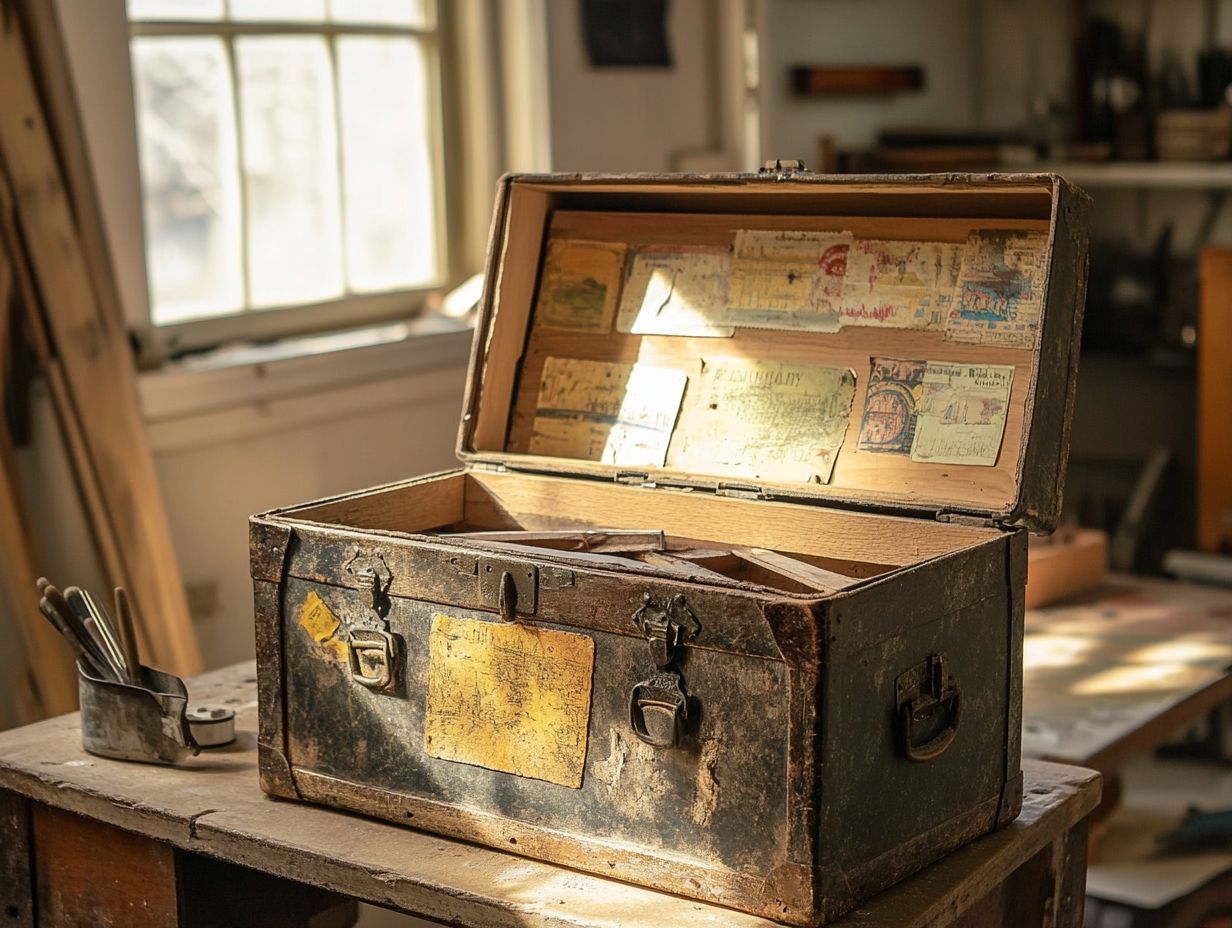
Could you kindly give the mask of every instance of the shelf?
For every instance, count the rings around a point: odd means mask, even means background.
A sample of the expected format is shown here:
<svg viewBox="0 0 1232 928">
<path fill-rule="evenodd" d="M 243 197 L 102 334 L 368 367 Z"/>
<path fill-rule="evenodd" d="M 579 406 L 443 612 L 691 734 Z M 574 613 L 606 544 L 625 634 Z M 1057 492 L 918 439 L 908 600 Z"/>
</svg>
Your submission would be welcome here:
<svg viewBox="0 0 1232 928">
<path fill-rule="evenodd" d="M 1226 162 L 1052 162 L 1023 166 L 1023 170 L 1035 170 L 1053 172 L 1080 186 L 1092 188 L 1134 189 L 1138 188 L 1211 190 L 1225 188 L 1232 189 L 1232 161 Z"/>
</svg>

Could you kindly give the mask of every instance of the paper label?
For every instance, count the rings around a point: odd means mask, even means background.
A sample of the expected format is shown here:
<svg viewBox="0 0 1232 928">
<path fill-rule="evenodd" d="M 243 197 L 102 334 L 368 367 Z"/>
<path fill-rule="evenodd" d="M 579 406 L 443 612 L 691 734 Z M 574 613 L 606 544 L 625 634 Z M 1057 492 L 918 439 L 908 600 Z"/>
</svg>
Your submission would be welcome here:
<svg viewBox="0 0 1232 928">
<path fill-rule="evenodd" d="M 1031 348 L 1035 346 L 1043 303 L 1047 260 L 1047 234 L 1040 232 L 1020 232 L 1001 230 L 983 230 L 970 234 L 965 248 L 955 302 L 948 313 L 946 337 L 951 340 L 1009 347 Z"/>
<path fill-rule="evenodd" d="M 682 371 L 648 365 L 600 362 L 572 359 L 546 358 L 529 445 L 529 453 L 630 466 L 663 466 L 688 379 Z"/>
<path fill-rule="evenodd" d="M 342 662 L 348 662 L 348 650 L 346 642 L 336 636 L 341 626 L 339 619 L 320 596 L 314 591 L 310 591 L 301 605 L 299 623 L 316 644 L 329 651 Z"/>
<path fill-rule="evenodd" d="M 943 243 L 861 240 L 853 243 L 848 256 L 840 314 L 843 325 L 925 329 L 940 329 L 945 323 L 944 309 L 952 300 L 954 281 L 952 276 L 957 246 Z"/>
<path fill-rule="evenodd" d="M 1013 366 L 928 362 L 920 386 L 914 437 L 911 449 L 911 460 L 923 462 L 988 466 L 995 466 L 1003 437 L 1014 370 Z"/>
<path fill-rule="evenodd" d="M 621 278 L 623 274 L 626 246 L 621 244 L 570 240 L 551 240 L 548 245 L 535 317 L 538 324 L 549 327 L 603 333 L 609 332 L 618 303 Z"/>
<path fill-rule="evenodd" d="M 790 231 L 738 230 L 735 235 L 726 321 L 733 326 L 835 332 L 840 328 L 839 308 L 848 253 L 852 238 L 849 233 Z"/>
<path fill-rule="evenodd" d="M 725 247 L 679 246 L 640 249 L 633 257 L 628 277 L 623 289 L 617 323 L 618 331 L 645 334 L 715 337 L 732 337 L 735 329 L 721 322 L 726 313 L 727 285 L 731 262 L 730 251 Z"/>
<path fill-rule="evenodd" d="M 430 632 L 427 704 L 425 715 L 425 752 L 430 756 L 577 788 L 582 785 L 586 752 L 594 656 L 594 640 L 585 635 L 508 623 L 485 622 L 435 614 Z"/>
<path fill-rule="evenodd" d="M 728 474 L 746 479 L 828 483 L 844 438 L 855 392 L 855 375 L 847 369 L 732 358 L 704 359 L 698 401 L 690 404 L 686 426 L 674 456 L 674 465 L 697 473 Z"/>
</svg>

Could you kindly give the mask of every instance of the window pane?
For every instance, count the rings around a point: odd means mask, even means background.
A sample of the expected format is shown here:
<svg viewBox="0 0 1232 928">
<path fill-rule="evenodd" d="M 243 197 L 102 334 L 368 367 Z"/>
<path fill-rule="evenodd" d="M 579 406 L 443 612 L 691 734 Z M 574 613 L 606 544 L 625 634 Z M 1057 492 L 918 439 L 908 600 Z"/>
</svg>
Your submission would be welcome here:
<svg viewBox="0 0 1232 928">
<path fill-rule="evenodd" d="M 425 0 L 330 0 L 331 19 L 336 22 L 384 24 L 423 27 L 426 19 Z"/>
<path fill-rule="evenodd" d="M 129 20 L 199 20 L 222 19 L 224 12 L 223 0 L 128 0 L 127 7 Z"/>
<path fill-rule="evenodd" d="M 249 37 L 235 40 L 241 95 L 241 130 L 248 225 L 248 264 L 251 303 L 256 307 L 329 299 L 343 292 L 336 132 L 330 59 L 324 39 L 317 37 Z"/>
<path fill-rule="evenodd" d="M 230 0 L 230 8 L 231 18 L 235 20 L 308 21 L 323 21 L 325 17 L 325 0 Z"/>
<path fill-rule="evenodd" d="M 427 62 L 419 41 L 405 38 L 343 37 L 338 42 L 346 210 L 345 225 L 348 281 L 354 291 L 373 291 L 433 283 L 437 280 L 436 223 L 430 129 Z"/>
<path fill-rule="evenodd" d="M 132 44 L 139 131 L 140 162 L 145 213 L 147 261 L 154 323 L 164 324 L 193 317 L 223 314 L 240 309 L 243 301 L 239 191 L 230 75 L 222 42 L 216 38 L 136 38 Z"/>
</svg>

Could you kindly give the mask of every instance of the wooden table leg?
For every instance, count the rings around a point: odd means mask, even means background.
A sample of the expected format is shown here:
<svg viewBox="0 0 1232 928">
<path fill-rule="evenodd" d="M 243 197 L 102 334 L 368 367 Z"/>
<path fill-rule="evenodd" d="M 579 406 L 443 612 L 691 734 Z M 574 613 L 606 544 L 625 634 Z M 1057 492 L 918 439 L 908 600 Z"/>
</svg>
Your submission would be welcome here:
<svg viewBox="0 0 1232 928">
<path fill-rule="evenodd" d="M 36 897 L 39 926 L 62 928 L 91 928 L 98 925 L 124 925 L 133 928 L 174 928 L 179 925 L 174 848 L 103 823 L 36 803 L 32 808 Z"/>
<path fill-rule="evenodd" d="M 176 852 L 181 902 L 180 928 L 265 928 L 272 925 L 310 928 L 350 928 L 358 920 L 358 907 L 355 902 L 322 889 L 265 874 L 240 866 L 185 852 Z"/>
<path fill-rule="evenodd" d="M 28 919 L 10 921 L 14 928 L 94 928 L 99 925 L 123 925 L 127 928 L 256 928 L 275 924 L 292 928 L 322 927 L 349 928 L 357 919 L 357 904 L 333 893 L 246 868 L 178 850 L 171 846 L 94 820 L 37 804 L 22 806 L 23 801 L 3 793 L 0 804 L 0 840 L 23 833 L 23 813 L 27 840 L 10 852 L 5 841 L 0 847 L 0 879 L 13 869 L 15 886 L 26 885 L 25 901 L 14 888 L 10 903 L 7 878 L 0 883 L 0 901 Z M 0 928 L 9 928 L 10 922 L 0 920 Z"/>
<path fill-rule="evenodd" d="M 30 803 L 22 796 L 0 789 L 0 924 L 6 928 L 35 928 L 33 895 L 34 889 L 31 850 L 31 836 Z"/>
<path fill-rule="evenodd" d="M 999 886 L 968 909 L 958 921 L 955 928 L 984 928 L 991 925 L 1010 928 L 1083 928 L 1087 850 L 1087 826 L 1085 818 L 1021 865 Z"/>
</svg>

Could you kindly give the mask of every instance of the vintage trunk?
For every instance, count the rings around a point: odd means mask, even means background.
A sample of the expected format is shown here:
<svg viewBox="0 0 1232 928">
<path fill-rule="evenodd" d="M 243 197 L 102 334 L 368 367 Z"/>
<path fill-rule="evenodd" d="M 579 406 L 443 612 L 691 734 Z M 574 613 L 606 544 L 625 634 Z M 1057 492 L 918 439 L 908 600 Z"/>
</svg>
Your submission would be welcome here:
<svg viewBox="0 0 1232 928">
<path fill-rule="evenodd" d="M 1027 529 L 1051 530 L 1061 505 L 1086 271 L 1086 196 L 1053 175 L 817 176 L 780 167 L 756 176 L 510 176 L 501 181 L 459 447 L 465 468 L 257 516 L 251 524 L 259 680 L 261 783 L 270 795 L 327 804 L 797 924 L 820 925 L 963 843 L 1013 820 L 1020 808 L 1021 655 Z M 548 534 L 514 544 L 468 532 L 662 529 L 678 540 L 640 556 L 552 550 Z M 822 253 L 845 260 L 811 275 L 800 298 L 793 260 L 823 268 Z M 981 287 L 1014 308 L 1008 317 L 976 301 Z M 746 315 L 756 283 L 761 316 Z"/>
</svg>

